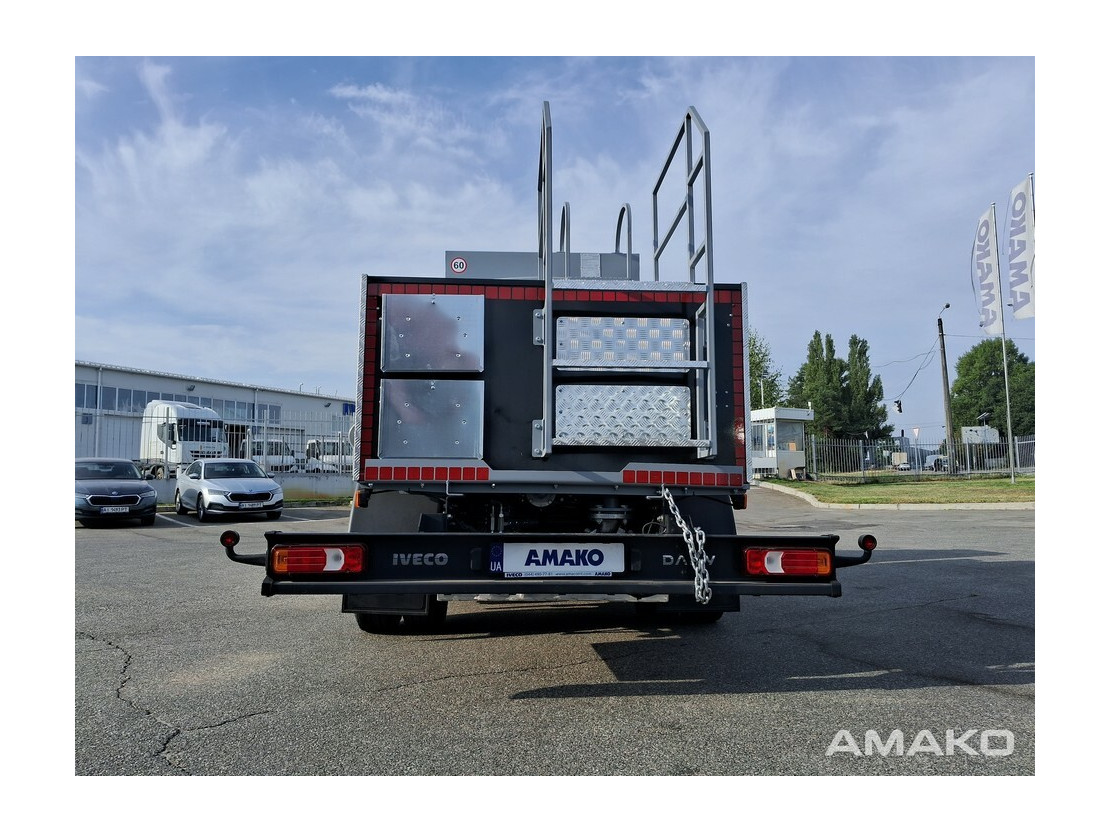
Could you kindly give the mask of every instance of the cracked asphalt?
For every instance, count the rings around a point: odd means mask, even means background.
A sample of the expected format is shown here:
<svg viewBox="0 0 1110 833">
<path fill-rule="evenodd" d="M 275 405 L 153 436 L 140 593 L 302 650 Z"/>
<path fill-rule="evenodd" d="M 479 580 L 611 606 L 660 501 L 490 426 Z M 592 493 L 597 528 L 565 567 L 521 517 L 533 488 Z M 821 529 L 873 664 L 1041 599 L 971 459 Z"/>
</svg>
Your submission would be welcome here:
<svg viewBox="0 0 1110 833">
<path fill-rule="evenodd" d="M 742 529 L 839 533 L 842 550 L 852 550 L 861 531 L 875 532 L 880 546 L 871 563 L 841 572 L 843 599 L 750 597 L 740 611 L 711 626 L 658 626 L 636 618 L 630 605 L 504 606 L 452 603 L 443 632 L 364 635 L 333 597 L 260 597 L 262 570 L 228 562 L 216 541 L 223 526 L 162 515 L 153 527 L 76 528 L 75 673 L 75 774 L 91 775 L 1034 775 L 1034 513 L 1030 510 L 918 510 L 911 512 L 823 509 L 782 493 L 753 488 L 749 509 L 738 514 Z M 325 508 L 287 511 L 279 523 L 239 521 L 243 552 L 261 551 L 265 529 L 345 530 L 345 511 Z"/>
</svg>

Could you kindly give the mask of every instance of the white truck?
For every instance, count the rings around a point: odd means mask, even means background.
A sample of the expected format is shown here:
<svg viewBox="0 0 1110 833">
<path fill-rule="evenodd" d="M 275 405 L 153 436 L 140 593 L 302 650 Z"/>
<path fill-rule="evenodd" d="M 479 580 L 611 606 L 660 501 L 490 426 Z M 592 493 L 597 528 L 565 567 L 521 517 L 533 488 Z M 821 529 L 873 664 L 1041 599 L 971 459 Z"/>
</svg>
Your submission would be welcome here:
<svg viewBox="0 0 1110 833">
<path fill-rule="evenodd" d="M 244 440 L 240 443 L 239 456 L 245 459 L 251 459 L 258 464 L 267 472 L 295 472 L 302 468 L 292 449 L 285 440 L 270 438 L 253 438 Z"/>
<path fill-rule="evenodd" d="M 157 479 L 175 478 L 178 467 L 187 466 L 196 460 L 228 456 L 228 445 L 222 420 L 216 411 L 194 403 L 162 400 L 153 400 L 146 405 L 142 419 L 139 464 L 144 476 L 150 475 Z"/>
<path fill-rule="evenodd" d="M 712 622 L 739 607 L 742 596 L 841 596 L 838 571 L 868 562 L 877 540 L 865 532 L 856 555 L 837 552 L 838 535 L 754 531 L 738 534 L 736 516 L 745 508 L 750 479 L 747 285 L 713 283 L 709 133 L 695 109 L 689 107 L 653 193 L 654 275 L 642 279 L 639 256 L 632 253 L 631 210 L 626 203 L 618 213 L 615 252 L 574 252 L 570 247 L 569 206 L 564 204 L 558 239 L 553 238 L 550 111 L 545 101 L 540 139 L 538 247 L 528 251 L 447 251 L 440 276 L 363 275 L 352 505 L 348 532 L 267 531 L 264 554 L 237 553 L 238 532 L 223 532 L 219 540 L 230 560 L 265 568 L 262 595 L 329 594 L 369 633 L 438 625 L 452 602 L 620 602 L 687 623 Z M 670 227 L 659 228 L 659 187 L 673 167 L 682 197 Z M 664 271 L 660 256 L 671 239 L 683 248 Z"/>
<path fill-rule="evenodd" d="M 305 471 L 312 473 L 342 473 L 351 474 L 353 466 L 353 446 L 347 439 L 339 437 L 325 439 L 319 438 L 310 440 L 306 443 L 305 452 Z"/>
</svg>

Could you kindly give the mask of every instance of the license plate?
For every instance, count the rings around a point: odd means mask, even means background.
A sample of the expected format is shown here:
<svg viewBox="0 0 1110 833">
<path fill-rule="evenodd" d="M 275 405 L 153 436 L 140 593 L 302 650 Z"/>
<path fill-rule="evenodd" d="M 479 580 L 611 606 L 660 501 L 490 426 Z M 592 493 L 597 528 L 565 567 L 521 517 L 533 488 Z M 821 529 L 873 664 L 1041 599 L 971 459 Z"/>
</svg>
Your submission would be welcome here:
<svg viewBox="0 0 1110 833">
<path fill-rule="evenodd" d="M 496 550 L 491 556 L 491 570 L 503 572 L 506 578 L 575 576 L 580 577 L 607 577 L 625 570 L 625 544 L 615 543 L 563 544 L 556 542 L 538 543 L 505 543 L 501 549 L 500 570 Z"/>
<path fill-rule="evenodd" d="M 246 503 L 241 503 L 239 508 L 246 509 L 258 509 L 262 508 L 264 504 L 261 502 L 250 502 Z"/>
<path fill-rule="evenodd" d="M 102 514 L 121 513 L 128 513 L 130 508 L 127 506 L 105 506 L 100 509 Z"/>
</svg>

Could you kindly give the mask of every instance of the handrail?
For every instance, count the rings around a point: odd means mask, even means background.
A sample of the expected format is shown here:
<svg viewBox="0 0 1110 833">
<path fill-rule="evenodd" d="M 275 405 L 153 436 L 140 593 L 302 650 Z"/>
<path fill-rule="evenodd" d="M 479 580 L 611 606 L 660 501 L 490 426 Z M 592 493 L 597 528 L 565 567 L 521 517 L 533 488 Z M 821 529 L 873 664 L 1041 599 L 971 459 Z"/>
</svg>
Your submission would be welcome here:
<svg viewBox="0 0 1110 833">
<path fill-rule="evenodd" d="M 697 267 L 704 259 L 706 280 L 705 323 L 705 351 L 708 364 L 705 390 L 709 401 L 699 402 L 710 444 L 707 456 L 715 456 L 717 451 L 716 426 L 716 409 L 712 400 L 715 389 L 714 272 L 712 250 L 712 225 L 710 155 L 710 137 L 708 129 L 695 108 L 690 106 L 678 130 L 652 193 L 653 221 L 653 275 L 656 282 L 660 280 L 659 267 L 661 257 L 683 218 L 687 220 L 687 265 L 690 283 L 697 283 Z M 662 241 L 659 238 L 659 193 L 678 152 L 683 146 L 685 151 L 685 182 L 684 197 Z M 696 243 L 695 214 L 695 187 L 700 177 L 705 229 L 701 244 Z M 701 153 L 695 160 L 694 153 L 695 133 L 701 137 Z"/>
<path fill-rule="evenodd" d="M 621 208 L 618 214 L 614 248 L 614 252 L 619 254 L 620 250 L 620 234 L 623 220 L 626 215 L 628 219 L 626 237 L 626 279 L 631 281 L 632 275 L 632 216 L 630 204 L 625 203 Z"/>
<path fill-rule="evenodd" d="M 565 281 L 569 275 L 570 245 L 570 203 L 565 201 L 561 212 L 560 223 L 559 250 L 563 255 L 563 277 Z"/>
<path fill-rule="evenodd" d="M 538 205 L 540 277 L 544 284 L 544 296 L 540 337 L 543 349 L 542 414 L 540 419 L 533 421 L 533 457 L 545 457 L 551 453 L 553 444 L 553 365 L 552 344 L 553 340 L 552 313 L 553 280 L 552 245 L 552 214 L 551 169 L 552 161 L 551 140 L 552 134 L 549 101 L 543 101 L 538 179 Z M 566 232 L 569 241 L 569 216 L 567 216 Z"/>
</svg>

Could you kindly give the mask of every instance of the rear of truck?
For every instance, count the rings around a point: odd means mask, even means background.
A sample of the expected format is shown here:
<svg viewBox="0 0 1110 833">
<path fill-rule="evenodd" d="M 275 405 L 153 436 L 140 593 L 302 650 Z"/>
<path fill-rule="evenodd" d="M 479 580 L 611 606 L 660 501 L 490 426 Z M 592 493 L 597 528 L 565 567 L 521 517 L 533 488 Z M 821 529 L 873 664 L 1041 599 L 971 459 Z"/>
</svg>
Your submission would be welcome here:
<svg viewBox="0 0 1110 833">
<path fill-rule="evenodd" d="M 746 595 L 841 595 L 836 570 L 867 561 L 875 539 L 860 537 L 861 555 L 838 555 L 837 536 L 736 535 L 735 511 L 745 508 L 748 483 L 747 286 L 714 282 L 709 135 L 693 107 L 686 114 L 653 193 L 654 242 L 651 280 L 641 277 L 640 257 L 632 253 L 631 210 L 626 203 L 618 212 L 614 252 L 571 251 L 569 205 L 563 204 L 556 244 L 552 209 L 550 116 L 545 103 L 538 180 L 539 245 L 535 251 L 447 251 L 441 277 L 363 276 L 354 500 L 347 534 L 268 532 L 266 556 L 239 556 L 234 531 L 222 537 L 229 558 L 266 566 L 262 594 L 335 594 L 368 632 L 442 620 L 450 601 L 606 600 L 636 602 L 642 611 L 682 613 L 687 619 L 714 621 Z M 669 226 L 659 226 L 659 193 L 669 173 L 681 181 L 679 208 Z M 679 230 L 688 250 L 678 275 L 661 274 L 662 253 Z"/>
</svg>

